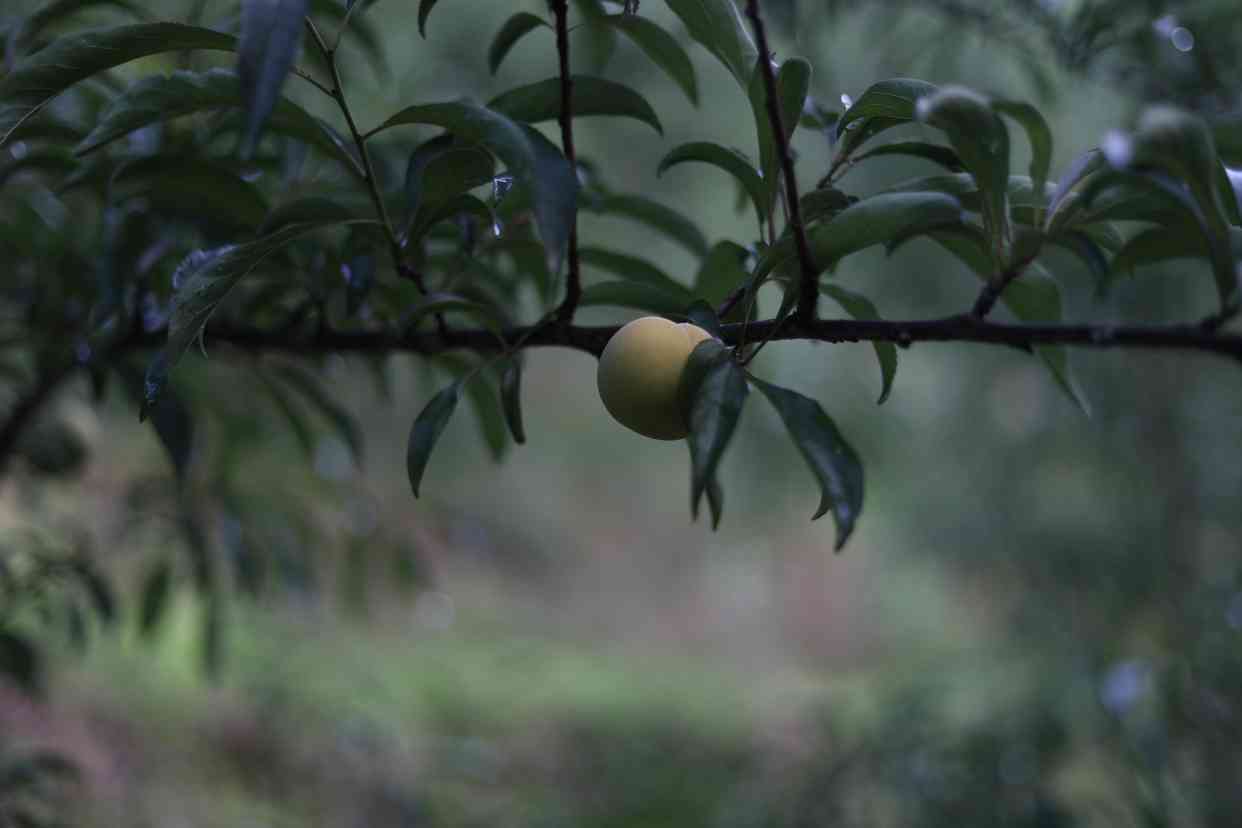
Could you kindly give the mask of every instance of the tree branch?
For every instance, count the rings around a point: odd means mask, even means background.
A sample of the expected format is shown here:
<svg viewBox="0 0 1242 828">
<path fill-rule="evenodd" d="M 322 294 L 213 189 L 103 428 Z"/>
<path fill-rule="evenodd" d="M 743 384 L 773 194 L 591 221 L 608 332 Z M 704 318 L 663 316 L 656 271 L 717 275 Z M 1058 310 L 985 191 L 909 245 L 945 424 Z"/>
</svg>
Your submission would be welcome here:
<svg viewBox="0 0 1242 828">
<path fill-rule="evenodd" d="M 563 153 L 577 176 L 577 169 L 573 130 L 573 82 L 570 63 L 568 13 L 568 0 L 551 0 L 551 6 L 555 17 L 556 43 L 559 61 L 559 72 L 561 91 L 560 121 Z M 563 325 L 570 325 L 581 297 L 581 280 L 578 242 L 577 217 L 575 213 L 568 240 L 566 294 L 557 314 L 558 321 Z"/>
<path fill-rule="evenodd" d="M 795 315 L 802 324 L 811 323 L 815 318 L 819 289 L 818 280 L 819 272 L 815 266 L 802 220 L 798 187 L 787 133 L 784 127 L 776 78 L 773 69 L 764 26 L 759 7 L 759 0 L 747 0 L 746 11 L 753 28 L 759 53 L 759 64 L 765 85 L 766 105 L 784 181 L 788 216 L 788 225 L 793 235 L 801 271 L 798 306 Z"/>
</svg>

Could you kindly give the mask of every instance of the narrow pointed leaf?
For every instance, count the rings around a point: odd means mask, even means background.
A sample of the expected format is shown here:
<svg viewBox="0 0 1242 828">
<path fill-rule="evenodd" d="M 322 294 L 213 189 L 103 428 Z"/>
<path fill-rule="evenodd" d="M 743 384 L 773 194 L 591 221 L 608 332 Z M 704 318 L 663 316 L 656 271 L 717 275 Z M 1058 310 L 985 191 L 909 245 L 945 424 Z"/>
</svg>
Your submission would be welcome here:
<svg viewBox="0 0 1242 828">
<path fill-rule="evenodd" d="M 663 135 L 663 128 L 655 112 L 643 96 L 626 86 L 606 79 L 576 74 L 573 78 L 573 92 L 572 103 L 574 117 L 595 116 L 614 116 L 635 119 L 647 124 Z M 559 78 L 551 78 L 510 90 L 488 102 L 488 108 L 515 120 L 530 123 L 537 123 L 559 119 L 561 111 L 561 82 Z"/>
<path fill-rule="evenodd" d="M 203 28 L 174 23 L 147 23 L 114 27 L 61 37 L 39 52 L 19 62 L 10 73 L 0 79 L 0 147 L 7 142 L 15 130 L 68 87 L 97 73 L 142 57 L 162 53 L 196 49 L 234 51 L 238 42 L 233 36 Z"/>
<path fill-rule="evenodd" d="M 682 292 L 674 292 L 645 283 L 630 281 L 609 281 L 586 286 L 582 292 L 580 305 L 584 307 L 591 306 L 612 306 L 633 308 L 661 315 L 668 315 L 672 316 L 682 314 L 694 298 Z"/>
<path fill-rule="evenodd" d="M 1043 115 L 1032 105 L 1023 101 L 998 100 L 991 103 L 994 110 L 1017 121 L 1026 132 L 1031 149 L 1032 155 L 1030 166 L 1030 174 L 1035 192 L 1042 192 L 1050 171 L 1053 147 L 1053 137 L 1051 129 Z"/>
<path fill-rule="evenodd" d="M 838 119 L 835 128 L 838 141 L 851 129 L 861 129 L 854 124 L 877 118 L 899 122 L 915 121 L 917 100 L 931 95 L 937 91 L 937 86 L 921 80 L 906 78 L 893 78 L 878 82 L 867 89 Z"/>
<path fill-rule="evenodd" d="M 834 284 L 823 284 L 820 291 L 835 301 L 853 318 L 863 320 L 877 320 L 881 318 L 875 306 L 867 297 Z M 893 342 L 877 342 L 872 343 L 881 368 L 882 389 L 876 404 L 883 404 L 890 394 L 898 365 L 898 348 Z"/>
<path fill-rule="evenodd" d="M 495 75 L 504 59 L 512 48 L 522 37 L 540 27 L 551 28 L 547 22 L 536 15 L 526 12 L 517 12 L 506 21 L 495 36 L 489 49 L 488 62 L 491 74 Z"/>
<path fill-rule="evenodd" d="M 642 282 L 674 294 L 680 293 L 685 295 L 687 305 L 693 298 L 688 289 L 654 265 L 641 258 L 590 246 L 580 249 L 580 258 L 583 264 L 608 271 L 627 280 Z"/>
<path fill-rule="evenodd" d="M 520 445 L 526 442 L 521 403 L 521 389 L 523 362 L 522 354 L 517 354 L 505 361 L 501 374 L 500 385 L 502 405 L 506 421 L 515 442 Z"/>
<path fill-rule="evenodd" d="M 107 6 L 122 10 L 139 19 L 149 18 L 149 12 L 138 3 L 127 0 L 52 0 L 43 4 L 29 15 L 12 26 L 8 32 L 6 46 L 10 60 L 16 60 L 37 38 L 46 29 L 79 12 L 98 6 Z"/>
<path fill-rule="evenodd" d="M 677 40 L 660 26 L 645 17 L 634 14 L 611 14 L 599 19 L 624 34 L 632 41 L 677 84 L 692 104 L 698 105 L 697 77 L 690 58 Z"/>
<path fill-rule="evenodd" d="M 100 116 L 97 124 L 73 151 L 79 155 L 90 153 L 138 129 L 188 115 L 241 106 L 241 84 L 235 71 L 216 68 L 201 72 L 178 71 L 171 75 L 146 78 L 132 85 L 114 99 Z M 276 101 L 267 126 L 271 131 L 297 138 L 327 157 L 338 161 L 356 176 L 362 177 L 361 165 L 332 129 L 286 97 Z"/>
<path fill-rule="evenodd" d="M 408 107 L 397 113 L 371 132 L 373 134 L 400 125 L 426 124 L 440 126 L 462 139 L 485 146 L 507 165 L 509 173 L 530 189 L 535 215 L 547 253 L 549 271 L 558 273 L 577 208 L 578 179 L 575 171 L 556 147 L 534 129 L 517 123 L 502 114 L 466 101 Z"/>
<path fill-rule="evenodd" d="M 242 150 L 243 158 L 253 154 L 267 120 L 281 97 L 280 92 L 292 68 L 300 45 L 304 19 L 308 11 L 308 0 L 242 0 L 241 31 L 238 47 L 238 71 L 246 120 Z"/>
<path fill-rule="evenodd" d="M 158 626 L 168 602 L 172 581 L 172 568 L 167 558 L 160 558 L 144 577 L 140 597 L 139 620 L 139 631 L 144 637 L 152 634 Z"/>
<path fill-rule="evenodd" d="M 691 142 L 676 147 L 666 155 L 657 168 L 657 174 L 661 175 L 672 167 L 689 162 L 706 163 L 719 168 L 733 176 L 748 194 L 761 220 L 767 216 L 767 191 L 763 180 L 749 159 L 740 151 L 710 142 Z"/>
<path fill-rule="evenodd" d="M 268 213 L 268 204 L 260 189 L 223 165 L 196 157 L 171 158 L 160 156 L 151 156 L 126 163 L 112 178 L 111 197 L 117 199 L 140 196 L 149 200 L 154 207 L 188 217 L 196 221 L 207 220 L 223 227 L 252 231 L 263 223 Z"/>
<path fill-rule="evenodd" d="M 958 172 L 964 169 L 962 162 L 955 151 L 948 147 L 916 141 L 885 144 L 861 154 L 855 158 L 855 164 L 870 158 L 886 156 L 905 156 L 919 158 L 938 165 L 952 172 Z"/>
<path fill-rule="evenodd" d="M 765 186 L 765 209 L 770 211 L 773 207 L 780 181 L 781 165 L 767 104 L 767 92 L 761 63 L 757 62 L 751 77 L 748 93 L 755 122 L 760 159 L 760 170 Z M 785 61 L 780 67 L 776 77 L 779 105 L 787 139 L 796 127 L 810 87 L 811 69 L 810 63 L 800 57 Z"/>
<path fill-rule="evenodd" d="M 744 283 L 750 276 L 744 265 L 750 256 L 750 251 L 734 242 L 722 241 L 713 246 L 702 262 L 696 276 L 693 293 L 715 307 L 721 305 L 725 299 Z"/>
<path fill-rule="evenodd" d="M 447 201 L 460 194 L 492 181 L 495 173 L 494 158 L 489 152 L 478 146 L 448 146 L 434 144 L 421 147 L 413 153 L 407 166 L 405 185 L 407 203 L 414 209 L 424 203 L 432 204 Z"/>
<path fill-rule="evenodd" d="M 696 517 L 702 496 L 716 475 L 716 469 L 737 425 L 748 391 L 745 372 L 733 357 L 733 351 L 714 340 L 704 340 L 692 352 L 683 371 L 678 397 L 689 429 L 688 441 L 691 455 L 691 514 Z"/>
<path fill-rule="evenodd" d="M 420 0 L 418 11 L 418 27 L 420 35 L 426 39 L 426 22 L 433 8 L 434 8 L 438 0 Z"/>
<path fill-rule="evenodd" d="M 862 463 L 856 452 L 845 440 L 831 419 L 816 401 L 790 390 L 756 379 L 753 383 L 775 408 L 794 442 L 820 483 L 821 503 L 812 519 L 818 519 L 831 509 L 838 530 L 835 548 L 839 551 L 850 537 L 862 508 L 864 495 L 864 480 Z"/>
<path fill-rule="evenodd" d="M 703 46 L 723 64 L 734 77 L 742 89 L 746 89 L 757 54 L 757 50 L 746 26 L 733 0 L 665 0 L 666 4 L 682 21 L 692 38 Z"/>
<path fill-rule="evenodd" d="M 642 196 L 625 194 L 611 194 L 602 197 L 590 208 L 599 213 L 622 216 L 637 221 L 677 242 L 695 255 L 700 257 L 708 253 L 708 244 L 704 235 L 694 222 L 679 212 L 660 203 Z"/>
<path fill-rule="evenodd" d="M 407 472 L 412 491 L 415 497 L 419 497 L 421 482 L 432 452 L 455 410 L 460 397 L 460 385 L 456 382 L 437 393 L 420 413 L 413 423 L 407 447 Z"/>
</svg>

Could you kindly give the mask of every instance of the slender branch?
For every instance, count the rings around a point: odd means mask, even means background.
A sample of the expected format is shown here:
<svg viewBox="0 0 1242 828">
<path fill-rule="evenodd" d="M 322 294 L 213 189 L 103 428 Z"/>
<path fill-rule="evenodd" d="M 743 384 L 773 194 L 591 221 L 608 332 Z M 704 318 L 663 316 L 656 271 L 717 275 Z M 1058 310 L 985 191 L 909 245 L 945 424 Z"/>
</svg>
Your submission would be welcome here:
<svg viewBox="0 0 1242 828">
<path fill-rule="evenodd" d="M 759 63 L 765 86 L 766 105 L 784 181 L 789 226 L 794 238 L 801 271 L 799 298 L 796 315 L 800 322 L 809 323 L 815 319 L 819 292 L 818 279 L 819 272 L 815 266 L 802 220 L 798 188 L 793 161 L 789 146 L 789 136 L 784 127 L 776 78 L 773 69 L 764 25 L 759 7 L 759 0 L 747 0 L 746 12 L 751 22 L 760 56 Z"/>
<path fill-rule="evenodd" d="M 563 151 L 576 176 L 577 171 L 572 119 L 573 82 L 570 64 L 568 13 L 568 0 L 551 0 L 551 6 L 555 16 L 556 42 L 558 55 L 561 99 L 560 121 Z M 581 280 L 578 241 L 577 217 L 575 213 L 568 240 L 566 294 L 556 316 L 562 325 L 570 325 L 581 297 Z"/>
<path fill-rule="evenodd" d="M 372 201 L 386 236 L 394 266 L 399 274 L 405 275 L 401 246 L 395 234 L 378 182 L 365 137 L 360 133 L 345 95 L 334 49 L 329 47 L 313 21 L 307 16 L 305 23 L 330 69 L 333 87 L 329 92 L 336 102 L 344 117 L 352 139 L 357 149 L 363 165 L 364 178 Z"/>
</svg>

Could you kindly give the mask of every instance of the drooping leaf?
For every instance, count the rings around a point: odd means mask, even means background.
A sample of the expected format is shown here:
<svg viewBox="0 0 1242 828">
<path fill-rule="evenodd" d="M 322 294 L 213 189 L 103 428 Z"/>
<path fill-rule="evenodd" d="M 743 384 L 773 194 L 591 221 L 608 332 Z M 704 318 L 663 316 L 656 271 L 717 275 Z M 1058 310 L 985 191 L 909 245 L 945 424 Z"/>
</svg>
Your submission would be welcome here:
<svg viewBox="0 0 1242 828">
<path fill-rule="evenodd" d="M 600 20 L 624 34 L 631 40 L 676 83 L 693 105 L 698 105 L 697 77 L 690 58 L 677 40 L 660 26 L 645 17 L 634 14 L 612 14 L 601 16 Z"/>
<path fill-rule="evenodd" d="M 10 62 L 15 61 L 26 51 L 27 47 L 35 43 L 39 35 L 49 27 L 70 17 L 80 11 L 84 11 L 96 6 L 108 6 L 124 11 L 138 19 L 147 19 L 150 13 L 139 4 L 130 0 L 52 0 L 44 3 L 23 19 L 18 20 L 6 33 L 5 44 Z"/>
<path fill-rule="evenodd" d="M 343 443 L 348 447 L 357 465 L 361 467 L 364 460 L 364 440 L 361 428 L 351 413 L 342 406 L 322 385 L 319 378 L 298 364 L 287 362 L 282 362 L 274 366 L 274 372 L 287 386 L 295 391 L 330 423 Z"/>
<path fill-rule="evenodd" d="M 407 446 L 407 473 L 414 497 L 419 497 L 421 481 L 436 443 L 443 432 L 457 405 L 460 395 L 460 385 L 456 382 L 437 393 L 423 409 L 414 421 Z"/>
<path fill-rule="evenodd" d="M 624 194 L 609 194 L 592 203 L 592 209 L 599 213 L 623 216 L 639 222 L 677 242 L 697 256 L 704 256 L 708 250 L 708 244 L 702 232 L 692 220 L 673 209 L 643 196 Z"/>
<path fill-rule="evenodd" d="M 238 72 L 246 118 L 242 154 L 246 159 L 253 154 L 265 124 L 281 97 L 280 92 L 292 68 L 300 45 L 304 19 L 308 11 L 308 0 L 242 0 L 241 32 L 238 44 Z"/>
<path fill-rule="evenodd" d="M 691 514 L 697 518 L 699 503 L 710 482 L 715 479 L 717 467 L 737 425 L 748 391 L 745 372 L 733 357 L 733 351 L 714 340 L 705 340 L 697 345 L 686 362 L 678 392 L 680 405 L 689 429 L 687 440 L 690 448 L 692 469 L 691 484 Z"/>
<path fill-rule="evenodd" d="M 832 510 L 837 529 L 836 551 L 842 549 L 854 528 L 863 505 L 864 479 L 862 463 L 856 452 L 845 440 L 831 419 L 817 402 L 798 393 L 754 378 L 753 383 L 775 408 L 794 442 L 820 483 L 821 501 L 813 520 Z"/>
<path fill-rule="evenodd" d="M 962 87 L 946 87 L 919 101 L 916 112 L 921 120 L 944 131 L 983 197 L 983 214 L 985 230 L 989 237 L 993 254 L 998 268 L 1003 266 L 1011 239 L 1008 206 L 1010 148 L 1008 131 L 988 99 Z"/>
<path fill-rule="evenodd" d="M 291 225 L 310 223 L 322 224 L 341 223 L 364 219 L 358 211 L 327 198 L 319 196 L 312 196 L 284 203 L 270 210 L 259 229 L 258 235 L 265 236 Z"/>
<path fill-rule="evenodd" d="M 763 180 L 751 161 L 740 151 L 710 142 L 691 142 L 676 147 L 663 158 L 657 169 L 657 174 L 661 175 L 669 169 L 682 163 L 693 162 L 706 163 L 724 170 L 736 179 L 749 195 L 761 222 L 768 216 L 766 187 Z"/>
<path fill-rule="evenodd" d="M 154 632 L 163 616 L 167 605 L 172 583 L 172 569 L 170 561 L 164 556 L 157 560 L 144 577 L 140 595 L 139 630 L 143 636 L 149 636 Z"/>
<path fill-rule="evenodd" d="M 647 124 L 663 135 L 663 128 L 654 110 L 643 96 L 626 86 L 606 79 L 576 74 L 573 78 L 572 106 L 574 118 L 589 116 L 614 116 L 635 119 Z M 530 123 L 558 120 L 561 113 L 561 82 L 559 78 L 551 78 L 509 90 L 488 102 L 488 108 L 515 120 Z"/>
<path fill-rule="evenodd" d="M 835 301 L 854 319 L 867 320 L 877 320 L 881 318 L 874 304 L 867 297 L 834 284 L 823 284 L 820 291 Z M 876 404 L 883 404 L 890 394 L 898 365 L 898 350 L 894 343 L 877 341 L 872 343 L 881 368 L 882 389 Z"/>
<path fill-rule="evenodd" d="M 781 164 L 767 103 L 767 94 L 762 62 L 757 61 L 751 77 L 748 92 L 756 128 L 761 174 L 765 187 L 765 212 L 773 210 L 781 175 Z M 785 61 L 776 72 L 776 82 L 782 122 L 787 138 L 792 134 L 796 126 L 810 87 L 811 67 L 809 62 L 799 57 Z"/>
<path fill-rule="evenodd" d="M 733 0 L 665 0 L 666 4 L 682 21 L 692 38 L 703 46 L 727 68 L 742 89 L 746 89 L 757 54 L 757 50 Z"/>
<path fill-rule="evenodd" d="M 888 242 L 925 229 L 958 223 L 961 219 L 961 206 L 956 199 L 942 193 L 898 192 L 878 194 L 861 200 L 835 215 L 831 220 L 819 223 L 809 230 L 808 239 L 815 264 L 821 270 L 828 268 L 845 256 L 874 245 Z M 786 237 L 768 249 L 761 258 L 756 270 L 756 277 L 761 279 L 796 255 L 792 240 Z"/>
<path fill-rule="evenodd" d="M 829 186 L 808 192 L 803 194 L 800 200 L 804 225 L 808 226 L 816 222 L 826 219 L 830 219 L 856 201 L 856 199 L 833 187 Z"/>
<path fill-rule="evenodd" d="M 111 196 L 117 200 L 139 196 L 148 200 L 157 208 L 182 215 L 197 221 L 207 220 L 225 228 L 252 231 L 262 224 L 268 212 L 268 204 L 261 190 L 230 169 L 216 162 L 191 156 L 175 158 L 152 156 L 130 161 L 116 171 L 112 179 Z"/>
<path fill-rule="evenodd" d="M 454 146 L 438 139 L 421 146 L 412 153 L 407 165 L 405 188 L 407 204 L 414 210 L 424 203 L 433 204 L 447 201 L 460 194 L 492 181 L 495 171 L 494 157 L 479 146 Z"/>
<path fill-rule="evenodd" d="M 1051 129 L 1042 114 L 1032 105 L 1023 101 L 996 100 L 991 103 L 994 110 L 1017 121 L 1025 130 L 1030 144 L 1032 156 L 1030 166 L 1030 176 L 1033 182 L 1033 190 L 1038 193 L 1042 192 L 1050 171 L 1053 147 L 1053 137 Z"/>
<path fill-rule="evenodd" d="M 411 330 L 426 319 L 434 315 L 448 313 L 460 313 L 467 314 L 495 332 L 499 339 L 502 320 L 490 309 L 481 303 L 457 294 L 446 292 L 433 292 L 424 297 L 417 303 L 407 310 L 402 317 L 401 326 L 403 330 Z"/>
<path fill-rule="evenodd" d="M 685 310 L 685 316 L 688 321 L 707 331 L 718 339 L 723 337 L 721 323 L 713 307 L 702 299 L 697 299 Z"/>
<path fill-rule="evenodd" d="M 573 168 L 554 145 L 534 129 L 518 124 L 501 114 L 479 105 L 463 101 L 409 107 L 396 114 L 372 131 L 371 135 L 399 125 L 426 124 L 439 126 L 465 140 L 485 146 L 506 164 L 510 173 L 531 191 L 536 220 L 546 249 L 550 272 L 558 273 L 577 208 L 578 178 Z"/>
<path fill-rule="evenodd" d="M 178 71 L 171 75 L 146 78 L 132 85 L 111 102 L 87 137 L 76 146 L 75 153 L 82 155 L 92 152 L 121 137 L 141 128 L 187 115 L 240 106 L 242 88 L 236 72 L 217 68 L 201 72 Z M 293 137 L 340 163 L 358 178 L 363 176 L 362 168 L 352 152 L 332 129 L 289 99 L 281 97 L 275 103 L 266 128 Z"/>
<path fill-rule="evenodd" d="M 494 37 L 488 52 L 488 63 L 491 74 L 495 75 L 504 59 L 512 48 L 522 37 L 540 27 L 551 28 L 547 22 L 536 15 L 526 12 L 517 12 L 508 19 Z"/>
<path fill-rule="evenodd" d="M 508 448 L 508 436 L 506 416 L 503 412 L 503 402 L 498 400 L 492 389 L 491 385 L 484 381 L 486 375 L 481 373 L 471 380 L 462 383 L 475 414 L 482 436 L 494 462 L 502 461 Z"/>
<path fill-rule="evenodd" d="M 906 78 L 892 78 L 872 84 L 836 121 L 836 135 L 839 142 L 848 130 L 861 128 L 861 123 L 871 119 L 881 119 L 902 122 L 915 121 L 917 101 L 938 91 L 936 86 L 922 80 Z"/>
<path fill-rule="evenodd" d="M 496 224 L 496 217 L 491 207 L 485 202 L 473 195 L 463 193 L 452 197 L 446 201 L 424 203 L 419 206 L 410 224 L 408 236 L 413 240 L 422 239 L 437 223 L 463 215 L 471 215 L 485 227 L 490 228 Z"/>
<path fill-rule="evenodd" d="M 173 279 L 179 285 L 172 298 L 168 326 L 168 342 L 149 366 L 144 384 L 144 403 L 140 416 L 145 418 L 147 412 L 156 402 L 166 382 L 168 375 L 189 346 L 200 334 L 215 309 L 236 284 L 269 256 L 299 237 L 339 222 L 307 222 L 287 226 L 269 235 L 245 244 L 228 246 L 209 251 L 200 251 L 187 259 L 179 269 L 179 277 Z"/>
<path fill-rule="evenodd" d="M 425 29 L 427 20 L 432 10 L 435 6 L 438 0 L 420 0 L 418 11 L 418 27 L 420 35 L 426 39 L 426 31 Z"/>
<path fill-rule="evenodd" d="M 70 86 L 102 71 L 148 55 L 196 49 L 234 51 L 238 42 L 233 36 L 203 28 L 174 23 L 147 23 L 121 26 L 60 37 L 46 48 L 18 63 L 10 73 L 0 79 L 0 147 L 7 142 L 14 131 Z"/>
<path fill-rule="evenodd" d="M 111 623 L 116 618 L 116 603 L 111 585 L 102 573 L 93 562 L 83 557 L 73 560 L 72 571 L 89 599 L 98 619 L 105 624 Z"/>
<path fill-rule="evenodd" d="M 520 445 L 526 442 L 521 403 L 521 386 L 523 363 L 523 356 L 519 353 L 505 360 L 501 372 L 500 386 L 502 405 L 506 421 L 515 442 Z"/>
<path fill-rule="evenodd" d="M 683 294 L 687 305 L 694 299 L 687 288 L 654 265 L 644 259 L 596 247 L 586 246 L 580 249 L 579 257 L 583 264 L 608 271 L 627 280 L 641 282 L 663 290 L 671 294 Z"/>
<path fill-rule="evenodd" d="M 693 291 L 695 295 L 704 299 L 713 306 L 718 306 L 747 280 L 750 275 L 744 266 L 750 255 L 750 251 L 734 242 L 722 241 L 714 245 L 703 260 L 696 275 Z"/>
<path fill-rule="evenodd" d="M 919 141 L 907 141 L 884 144 L 857 156 L 854 160 L 858 163 L 870 158 L 886 156 L 905 156 L 919 158 L 938 165 L 952 172 L 958 172 L 964 169 L 961 159 L 951 148 Z"/>
<path fill-rule="evenodd" d="M 1107 160 L 1100 149 L 1092 149 L 1077 157 L 1058 181 L 1049 200 L 1044 226 L 1046 231 L 1053 232 L 1064 219 L 1065 208 L 1071 205 L 1087 180 L 1096 172 L 1107 167 Z"/>
<path fill-rule="evenodd" d="M 682 313 L 693 299 L 680 292 L 672 292 L 646 283 L 630 281 L 609 281 L 586 286 L 582 292 L 580 306 L 609 306 L 628 307 L 663 315 L 677 315 Z"/>
</svg>

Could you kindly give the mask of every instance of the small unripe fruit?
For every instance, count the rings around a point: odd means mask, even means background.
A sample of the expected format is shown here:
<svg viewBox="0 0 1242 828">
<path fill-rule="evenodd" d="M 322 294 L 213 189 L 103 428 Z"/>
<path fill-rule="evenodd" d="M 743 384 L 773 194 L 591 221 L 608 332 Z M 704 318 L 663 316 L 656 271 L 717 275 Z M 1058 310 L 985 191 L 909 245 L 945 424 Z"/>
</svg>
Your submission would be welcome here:
<svg viewBox="0 0 1242 828">
<path fill-rule="evenodd" d="M 678 388 L 682 372 L 691 353 L 699 342 L 712 337 L 706 330 L 689 323 L 675 323 L 659 317 L 644 317 L 626 324 L 610 339 L 600 357 L 597 378 L 600 397 L 609 413 L 621 424 L 642 435 L 656 439 L 673 440 L 684 438 L 688 432 L 678 401 Z"/>
</svg>

